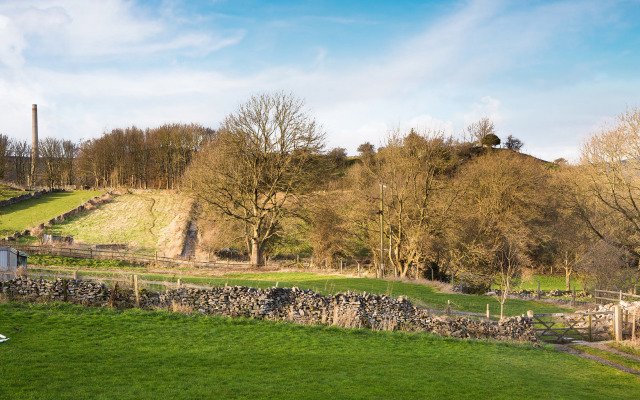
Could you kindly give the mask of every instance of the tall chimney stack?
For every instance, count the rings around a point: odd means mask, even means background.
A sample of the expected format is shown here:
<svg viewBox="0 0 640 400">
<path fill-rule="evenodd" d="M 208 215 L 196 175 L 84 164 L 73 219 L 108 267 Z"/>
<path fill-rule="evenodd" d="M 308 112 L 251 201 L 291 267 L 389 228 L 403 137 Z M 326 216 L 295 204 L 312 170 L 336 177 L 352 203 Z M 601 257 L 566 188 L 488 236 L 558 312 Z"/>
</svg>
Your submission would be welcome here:
<svg viewBox="0 0 640 400">
<path fill-rule="evenodd" d="M 37 108 L 37 104 L 32 104 L 32 140 L 31 163 L 31 167 L 29 179 L 29 185 L 33 186 L 35 182 L 37 170 L 37 164 L 39 155 L 38 146 L 38 129 Z"/>
</svg>

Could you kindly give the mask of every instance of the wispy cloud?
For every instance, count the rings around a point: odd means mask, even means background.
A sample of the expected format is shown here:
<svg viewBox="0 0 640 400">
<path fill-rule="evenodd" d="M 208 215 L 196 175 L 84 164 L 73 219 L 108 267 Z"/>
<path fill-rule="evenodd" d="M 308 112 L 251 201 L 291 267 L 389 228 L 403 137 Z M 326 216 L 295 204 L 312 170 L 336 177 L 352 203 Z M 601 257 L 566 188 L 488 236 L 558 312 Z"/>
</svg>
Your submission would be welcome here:
<svg viewBox="0 0 640 400">
<path fill-rule="evenodd" d="M 379 142 L 387 129 L 416 126 L 456 132 L 484 114 L 495 119 L 501 132 L 523 138 L 528 149 L 548 158 L 580 142 L 582 134 L 618 106 L 619 100 L 633 101 L 639 82 L 614 85 L 611 76 L 601 75 L 599 86 L 563 60 L 563 52 L 584 47 L 583 38 L 605 27 L 618 26 L 619 13 L 610 2 L 584 1 L 555 1 L 530 4 L 489 1 L 465 1 L 449 7 L 448 13 L 410 21 L 415 31 L 364 53 L 355 48 L 346 56 L 336 57 L 338 43 L 314 41 L 305 54 L 282 61 L 277 56 L 253 55 L 263 44 L 259 35 L 267 32 L 273 22 L 216 10 L 198 18 L 202 23 L 191 23 L 177 4 L 166 2 L 163 9 L 153 11 L 126 0 L 79 2 L 70 0 L 8 1 L 0 3 L 0 93 L 11 93 L 0 97 L 0 132 L 29 134 L 29 104 L 42 103 L 41 113 L 51 112 L 49 120 L 43 119 L 43 134 L 65 135 L 74 138 L 93 136 L 106 128 L 136 124 L 146 126 L 172 121 L 199 122 L 216 126 L 223 116 L 252 93 L 273 90 L 287 90 L 307 99 L 308 105 L 329 132 L 330 146 L 346 147 L 352 152 L 363 141 Z M 217 63 L 215 53 L 230 47 L 244 54 L 243 62 L 263 66 L 247 74 L 233 57 Z M 360 19 L 338 15 L 326 21 L 343 25 L 360 24 Z M 288 35 L 291 24 L 283 19 L 271 41 Z M 172 57 L 191 57 L 204 63 L 170 63 Z M 539 139 L 548 134 L 563 142 L 553 148 L 553 141 Z M 141 70 L 132 60 L 149 60 Z"/>
</svg>

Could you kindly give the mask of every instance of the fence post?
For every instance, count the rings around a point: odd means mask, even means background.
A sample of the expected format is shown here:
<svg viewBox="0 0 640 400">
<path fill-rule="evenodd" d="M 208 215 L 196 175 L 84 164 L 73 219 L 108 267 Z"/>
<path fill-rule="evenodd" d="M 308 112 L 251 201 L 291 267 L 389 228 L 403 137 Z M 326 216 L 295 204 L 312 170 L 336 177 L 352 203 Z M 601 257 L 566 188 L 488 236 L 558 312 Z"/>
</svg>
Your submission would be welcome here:
<svg viewBox="0 0 640 400">
<path fill-rule="evenodd" d="M 449 316 L 450 316 L 450 300 L 447 300 L 446 315 Z"/>
<path fill-rule="evenodd" d="M 180 288 L 182 283 L 181 282 L 181 278 L 178 278 L 177 283 L 177 288 Z"/>
<path fill-rule="evenodd" d="M 343 262 L 341 258 L 340 260 L 340 272 L 342 275 L 343 271 Z"/>
<path fill-rule="evenodd" d="M 622 290 L 620 290 L 619 295 L 619 301 L 622 301 L 623 297 L 622 296 Z"/>
<path fill-rule="evenodd" d="M 537 300 L 540 300 L 540 283 L 541 282 L 537 281 Z"/>
<path fill-rule="evenodd" d="M 614 331 L 616 343 L 622 341 L 622 309 L 620 305 L 616 305 L 615 307 L 614 305 Z"/>
<path fill-rule="evenodd" d="M 636 342 L 636 324 L 637 314 L 637 310 L 634 310 L 632 328 L 632 337 L 635 345 Z"/>
<path fill-rule="evenodd" d="M 358 260 L 357 265 L 357 276 L 360 277 L 360 264 Z"/>
<path fill-rule="evenodd" d="M 73 274 L 73 278 L 74 280 L 78 280 L 78 271 L 76 270 L 74 270 Z"/>
<path fill-rule="evenodd" d="M 486 317 L 489 322 L 490 319 L 490 310 L 489 305 L 487 302 L 486 309 Z"/>
<path fill-rule="evenodd" d="M 588 316 L 588 338 L 589 342 L 591 342 L 593 341 L 592 334 L 592 316 L 590 313 Z"/>
<path fill-rule="evenodd" d="M 576 303 L 575 297 L 576 295 L 575 290 L 575 286 L 573 286 L 572 289 L 572 307 L 575 307 L 575 301 Z"/>
<path fill-rule="evenodd" d="M 136 300 L 136 305 L 139 309 L 140 306 L 140 303 L 138 287 L 138 276 L 136 275 L 134 275 L 134 288 Z"/>
</svg>

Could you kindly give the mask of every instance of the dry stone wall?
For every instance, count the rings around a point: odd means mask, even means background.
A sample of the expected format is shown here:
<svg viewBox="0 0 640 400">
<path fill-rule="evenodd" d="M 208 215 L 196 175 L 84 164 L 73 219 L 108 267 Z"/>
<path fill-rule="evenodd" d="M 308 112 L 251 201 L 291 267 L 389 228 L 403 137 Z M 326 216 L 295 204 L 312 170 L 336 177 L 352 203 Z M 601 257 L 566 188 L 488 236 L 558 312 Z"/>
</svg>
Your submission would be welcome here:
<svg viewBox="0 0 640 400">
<path fill-rule="evenodd" d="M 524 317 L 514 317 L 499 322 L 491 321 L 479 321 L 463 318 L 431 315 L 429 310 L 413 306 L 408 300 L 381 295 L 350 292 L 324 296 L 313 291 L 296 288 L 279 288 L 257 289 L 249 287 L 235 286 L 206 289 L 181 288 L 158 292 L 143 289 L 139 291 L 139 306 L 144 309 L 173 309 L 177 306 L 212 315 L 288 321 L 301 324 L 322 324 L 379 330 L 398 330 L 427 332 L 447 337 L 489 339 L 504 341 L 517 341 L 536 342 L 532 319 Z M 0 283 L 0 292 L 10 297 L 15 296 L 67 301 L 96 306 L 111 306 L 121 308 L 133 307 L 136 303 L 135 293 L 130 289 L 111 289 L 101 283 L 78 280 L 53 280 L 18 278 L 13 280 Z"/>
<path fill-rule="evenodd" d="M 30 228 L 20 232 L 16 232 L 12 235 L 8 236 L 4 240 L 14 241 L 23 236 L 28 236 L 35 230 L 43 231 L 45 227 L 51 227 L 52 225 L 62 223 L 67 219 L 81 212 L 94 207 L 105 202 L 110 201 L 114 195 L 111 191 L 100 196 L 96 196 L 77 207 L 71 210 L 35 227 Z M 35 197 L 39 197 L 48 191 L 41 191 L 39 196 L 33 196 Z M 59 192 L 63 190 L 55 189 L 50 192 Z"/>
<path fill-rule="evenodd" d="M 18 203 L 22 201 L 27 200 L 33 198 L 38 198 L 47 193 L 52 192 L 57 192 L 62 190 L 56 189 L 48 190 L 50 189 L 46 189 L 39 191 L 31 192 L 2 201 L 0 201 L 0 207 L 2 207 Z"/>
</svg>

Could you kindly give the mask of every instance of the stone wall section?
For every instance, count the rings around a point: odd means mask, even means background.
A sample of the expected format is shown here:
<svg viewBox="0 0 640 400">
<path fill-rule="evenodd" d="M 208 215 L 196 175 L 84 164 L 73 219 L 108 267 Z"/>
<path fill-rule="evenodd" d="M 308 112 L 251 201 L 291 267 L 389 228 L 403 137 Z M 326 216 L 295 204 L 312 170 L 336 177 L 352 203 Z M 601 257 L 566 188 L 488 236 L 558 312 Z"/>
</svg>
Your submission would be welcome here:
<svg viewBox="0 0 640 400">
<path fill-rule="evenodd" d="M 364 293 L 350 292 L 324 296 L 313 291 L 296 288 L 277 288 L 260 289 L 238 286 L 206 289 L 181 288 L 158 292 L 141 289 L 139 293 L 140 308 L 153 310 L 162 309 L 173 309 L 177 305 L 205 314 L 233 317 L 246 317 L 259 319 L 288 321 L 300 324 L 322 324 L 356 328 L 367 328 L 375 330 L 397 330 L 427 332 L 447 337 L 489 339 L 503 341 L 536 342 L 532 319 L 524 317 L 514 317 L 499 321 L 479 321 L 466 318 L 431 315 L 429 310 L 413 306 L 407 299 Z M 0 283 L 0 293 L 10 297 L 42 298 L 55 301 L 69 301 L 92 306 L 110 306 L 118 308 L 129 308 L 136 305 L 136 297 L 133 290 L 126 288 L 113 290 L 102 283 L 89 281 L 57 279 L 53 281 L 41 279 L 18 278 L 13 280 Z"/>
<path fill-rule="evenodd" d="M 0 201 L 0 207 L 2 207 L 14 204 L 33 198 L 38 198 L 47 193 L 59 192 L 59 189 L 55 189 L 49 190 L 50 189 L 45 189 L 39 191 L 31 192 L 5 200 Z"/>
</svg>

